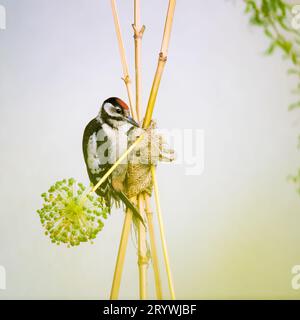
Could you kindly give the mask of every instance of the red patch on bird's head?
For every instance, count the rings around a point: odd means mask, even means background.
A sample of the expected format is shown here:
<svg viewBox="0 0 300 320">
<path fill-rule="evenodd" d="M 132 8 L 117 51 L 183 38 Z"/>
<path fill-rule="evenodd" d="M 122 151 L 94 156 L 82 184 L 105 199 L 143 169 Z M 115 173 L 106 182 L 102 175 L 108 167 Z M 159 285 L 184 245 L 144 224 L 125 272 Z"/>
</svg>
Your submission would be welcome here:
<svg viewBox="0 0 300 320">
<path fill-rule="evenodd" d="M 118 98 L 116 98 L 116 102 L 117 102 L 119 106 L 126 110 L 129 110 L 128 105 L 122 100 Z"/>
</svg>

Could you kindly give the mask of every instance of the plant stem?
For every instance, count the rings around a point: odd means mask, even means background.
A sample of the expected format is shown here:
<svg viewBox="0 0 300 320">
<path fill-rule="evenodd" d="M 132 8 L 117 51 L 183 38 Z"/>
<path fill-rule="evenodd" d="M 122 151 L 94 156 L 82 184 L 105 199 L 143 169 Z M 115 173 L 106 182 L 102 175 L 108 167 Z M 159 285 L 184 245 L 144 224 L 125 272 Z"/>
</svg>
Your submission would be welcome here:
<svg viewBox="0 0 300 320">
<path fill-rule="evenodd" d="M 147 272 L 148 264 L 149 260 L 147 256 L 146 235 L 146 230 L 144 225 L 139 221 L 138 222 L 138 255 L 139 277 L 139 285 L 140 299 L 143 300 L 147 299 Z M 144 217 L 144 213 L 145 211 L 143 195 L 141 193 L 138 197 L 138 205 L 140 214 Z"/>
<path fill-rule="evenodd" d="M 176 0 L 169 0 L 169 5 L 165 25 L 163 38 L 160 52 L 156 71 L 152 86 L 144 120 L 143 125 L 144 128 L 147 128 L 150 124 L 152 117 L 153 111 L 155 104 L 161 79 L 167 59 L 168 49 L 173 20 L 176 2 Z"/>
<path fill-rule="evenodd" d="M 116 6 L 115 0 L 111 0 L 113 14 L 120 52 L 121 60 L 123 68 L 124 80 L 127 90 L 132 115 L 135 120 L 140 121 L 141 113 L 141 45 L 142 37 L 146 26 L 140 26 L 140 0 L 134 0 L 134 24 L 133 24 L 135 44 L 135 69 L 136 91 L 136 109 L 133 108 L 132 90 L 125 53 Z M 157 95 L 165 64 L 167 60 L 167 55 L 172 25 L 176 0 L 169 0 L 169 5 L 158 64 L 153 83 L 143 124 L 143 128 L 147 128 L 150 124 Z M 137 198 L 139 206 L 140 212 L 144 215 L 146 208 L 151 244 L 151 248 L 156 285 L 156 291 L 158 299 L 162 299 L 162 293 L 155 242 L 152 214 L 150 212 L 150 206 L 149 197 L 145 198 L 141 193 Z M 122 233 L 115 272 L 111 295 L 111 299 L 116 299 L 118 295 L 125 254 L 130 226 L 132 219 L 132 213 L 127 210 Z M 140 291 L 140 299 L 146 299 L 147 293 L 146 275 L 148 262 L 146 240 L 146 230 L 143 224 L 139 220 L 138 225 L 138 243 Z M 163 225 L 158 195 L 158 190 L 154 166 L 151 171 L 154 183 L 155 197 L 163 248 L 164 256 L 168 277 L 168 281 L 172 299 L 175 299 L 174 291 L 170 268 L 167 251 Z M 103 182 L 101 179 L 95 187 Z M 129 149 L 135 145 L 142 135 Z"/>
<path fill-rule="evenodd" d="M 131 114 L 134 119 L 137 120 L 137 117 L 135 109 L 133 103 L 133 97 L 131 83 L 126 55 L 123 41 L 121 31 L 120 24 L 118 16 L 116 4 L 115 0 L 111 0 L 112 13 L 113 15 L 116 33 L 119 46 L 119 48 L 121 60 L 123 71 L 123 78 L 122 78 L 125 84 L 127 91 L 129 102 Z"/>
<path fill-rule="evenodd" d="M 135 69 L 136 91 L 136 109 L 137 119 L 140 123 L 141 107 L 141 46 L 143 33 L 145 29 L 145 25 L 141 27 L 140 18 L 140 0 L 134 0 L 134 24 L 132 25 L 134 30 L 135 57 Z M 138 224 L 138 256 L 139 278 L 139 285 L 140 299 L 143 300 L 147 298 L 147 271 L 148 263 L 146 239 L 146 230 L 144 225 L 139 221 Z M 139 194 L 137 198 L 140 213 L 144 218 L 145 212 L 145 206 L 143 194 Z"/>
<path fill-rule="evenodd" d="M 150 125 L 158 91 L 160 83 L 164 69 L 167 59 L 168 49 L 174 14 L 175 10 L 176 0 L 169 0 L 169 5 L 167 15 L 162 43 L 158 63 L 149 98 L 146 113 L 143 124 L 143 127 L 146 128 Z M 155 166 L 151 166 L 151 171 L 155 195 L 156 209 L 158 217 L 161 238 L 163 250 L 164 260 L 165 262 L 171 298 L 173 300 L 175 300 L 175 294 L 173 282 L 171 272 L 165 237 L 163 221 L 161 211 L 158 188 L 155 170 Z"/>
<path fill-rule="evenodd" d="M 119 293 L 120 285 L 124 264 L 127 245 L 131 227 L 132 219 L 132 212 L 128 209 L 127 209 L 124 221 L 121 237 L 116 264 L 113 281 L 111 290 L 110 299 L 114 300 L 118 299 Z"/>
<path fill-rule="evenodd" d="M 141 26 L 141 11 L 140 0 L 134 0 L 134 24 L 132 25 L 134 32 L 134 40 L 135 74 L 135 85 L 136 109 L 137 119 L 139 123 L 141 119 L 141 96 L 142 98 L 141 89 L 141 54 L 142 40 L 143 34 L 145 30 L 145 26 Z M 138 220 L 138 255 L 139 277 L 140 299 L 144 301 L 147 297 L 147 271 L 148 263 L 146 239 L 146 230 L 144 225 Z M 140 214 L 143 216 L 145 215 L 145 206 L 143 194 L 139 194 L 137 197 Z"/>
<path fill-rule="evenodd" d="M 145 203 L 145 208 L 148 224 L 151 252 L 151 256 L 153 268 L 155 280 L 156 294 L 158 300 L 162 300 L 163 296 L 162 295 L 162 287 L 160 275 L 158 259 L 157 252 L 155 237 L 154 227 L 153 222 L 153 214 L 151 210 L 150 201 L 149 195 L 145 193 L 144 195 Z"/>
<path fill-rule="evenodd" d="M 156 208 L 159 224 L 160 233 L 162 244 L 164 260 L 165 262 L 169 288 L 172 301 L 173 300 L 175 300 L 175 293 L 174 288 L 171 271 L 170 266 L 168 253 L 164 230 L 164 225 L 162 216 L 160 203 L 159 196 L 158 186 L 156 177 L 155 168 L 156 167 L 152 166 L 151 169 L 152 176 L 155 196 Z"/>
<path fill-rule="evenodd" d="M 134 0 L 134 24 L 132 25 L 134 32 L 135 55 L 135 71 L 136 93 L 136 107 L 137 121 L 140 122 L 141 118 L 141 47 L 142 39 L 145 28 L 145 25 L 141 26 L 140 19 L 140 0 Z"/>
</svg>

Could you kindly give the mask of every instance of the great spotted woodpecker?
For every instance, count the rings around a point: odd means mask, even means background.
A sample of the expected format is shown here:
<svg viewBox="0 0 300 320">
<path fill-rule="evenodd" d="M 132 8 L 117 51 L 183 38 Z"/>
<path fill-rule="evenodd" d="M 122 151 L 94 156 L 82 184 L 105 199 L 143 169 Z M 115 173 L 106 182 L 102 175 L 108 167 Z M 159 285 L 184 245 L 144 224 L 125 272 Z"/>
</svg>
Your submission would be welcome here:
<svg viewBox="0 0 300 320">
<path fill-rule="evenodd" d="M 104 101 L 97 116 L 89 122 L 84 131 L 82 147 L 88 174 L 91 182 L 95 185 L 99 180 L 109 169 L 121 155 L 125 152 L 128 147 L 128 133 L 134 128 L 139 127 L 138 123 L 130 117 L 129 109 L 126 103 L 120 99 L 115 97 L 111 97 Z M 109 178 L 96 190 L 96 193 L 104 198 L 108 207 L 111 208 L 113 200 L 117 203 L 122 202 L 141 220 L 143 220 L 138 210 L 128 198 L 124 192 L 124 185 L 126 177 L 127 167 L 127 163 L 119 165 L 113 172 Z"/>
<path fill-rule="evenodd" d="M 138 164 L 139 169 L 144 168 L 145 177 L 146 187 L 151 185 L 151 180 L 150 165 L 156 165 L 158 160 L 165 161 L 170 161 L 174 160 L 174 152 L 166 147 L 166 143 L 160 134 L 155 133 L 152 126 L 147 130 L 140 128 L 138 123 L 130 117 L 129 109 L 126 103 L 117 97 L 112 97 L 104 101 L 97 116 L 89 122 L 84 131 L 82 147 L 85 161 L 90 181 L 95 185 L 117 160 L 127 149 L 132 142 L 140 135 L 146 132 L 148 139 L 143 139 L 143 141 L 128 158 L 130 163 Z M 118 203 L 123 202 L 127 208 L 131 209 L 138 219 L 143 220 L 138 210 L 126 195 L 126 180 L 133 180 L 131 175 L 127 176 L 128 163 L 126 162 L 119 165 L 102 185 L 96 190 L 97 194 L 104 198 L 108 207 L 111 208 L 113 202 Z"/>
</svg>

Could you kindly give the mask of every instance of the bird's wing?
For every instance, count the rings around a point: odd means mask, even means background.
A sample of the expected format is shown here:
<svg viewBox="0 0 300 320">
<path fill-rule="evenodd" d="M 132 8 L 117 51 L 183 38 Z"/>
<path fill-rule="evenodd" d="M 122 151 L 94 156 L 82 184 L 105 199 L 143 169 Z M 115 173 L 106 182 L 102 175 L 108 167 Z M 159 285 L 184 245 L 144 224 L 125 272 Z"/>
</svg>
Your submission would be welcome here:
<svg viewBox="0 0 300 320">
<path fill-rule="evenodd" d="M 105 163 L 101 162 L 97 153 L 97 149 L 102 144 L 106 142 L 104 138 L 103 141 L 98 141 L 97 136 L 98 132 L 102 129 L 101 123 L 95 118 L 89 122 L 84 131 L 82 145 L 84 158 L 86 165 L 89 177 L 91 182 L 95 185 L 104 174 L 110 169 L 111 165 L 109 162 Z M 110 177 L 105 181 L 104 181 L 100 187 L 96 191 L 97 194 L 105 198 L 106 202 L 109 207 L 111 206 Z"/>
</svg>

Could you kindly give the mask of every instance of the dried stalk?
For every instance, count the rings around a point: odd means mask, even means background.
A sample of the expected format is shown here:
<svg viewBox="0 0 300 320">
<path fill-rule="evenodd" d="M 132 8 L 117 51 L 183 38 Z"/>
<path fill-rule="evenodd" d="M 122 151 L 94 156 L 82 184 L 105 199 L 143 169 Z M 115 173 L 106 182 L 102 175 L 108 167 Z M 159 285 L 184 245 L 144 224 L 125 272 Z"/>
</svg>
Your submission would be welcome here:
<svg viewBox="0 0 300 320">
<path fill-rule="evenodd" d="M 175 10 L 176 0 L 169 0 L 169 5 L 167 15 L 162 43 L 157 68 L 153 82 L 147 107 L 146 113 L 143 124 L 143 127 L 146 128 L 150 125 L 160 83 L 164 69 L 167 59 L 168 49 L 174 14 Z M 160 232 L 163 250 L 164 259 L 167 273 L 169 289 L 170 289 L 171 299 L 175 300 L 175 294 L 173 282 L 171 272 L 168 254 L 164 231 L 164 228 L 160 205 L 158 188 L 155 170 L 155 166 L 151 166 L 151 171 L 154 188 L 156 207 L 159 223 Z"/>
<path fill-rule="evenodd" d="M 156 208 L 159 224 L 161 238 L 163 250 L 164 260 L 165 262 L 169 288 L 172 301 L 173 300 L 175 300 L 175 294 L 173 282 L 172 277 L 169 260 L 165 235 L 164 230 L 164 225 L 162 217 L 161 208 L 160 204 L 158 187 L 155 170 L 154 166 L 151 167 L 153 181 L 154 191 L 155 196 Z"/>
<path fill-rule="evenodd" d="M 152 86 L 144 120 L 143 125 L 144 128 L 147 128 L 150 124 L 152 117 L 153 111 L 155 104 L 160 83 L 164 69 L 167 59 L 168 49 L 173 20 L 176 2 L 176 0 L 169 0 L 169 5 L 167 15 L 162 43 L 156 72 L 155 75 Z"/>
<path fill-rule="evenodd" d="M 151 255 L 152 262 L 154 274 L 156 291 L 156 295 L 158 300 L 162 300 L 162 287 L 160 275 L 158 259 L 157 252 L 155 237 L 154 227 L 153 222 L 153 214 L 151 210 L 150 201 L 149 195 L 145 193 L 144 195 L 145 203 L 145 210 L 147 218 L 150 241 Z"/>
<path fill-rule="evenodd" d="M 130 109 L 132 117 L 136 120 L 137 120 L 137 115 L 134 106 L 133 102 L 133 98 L 131 82 L 127 60 L 123 41 L 121 31 L 120 24 L 118 16 L 116 4 L 115 0 L 111 0 L 112 13 L 113 15 L 116 33 L 119 46 L 119 48 L 121 60 L 123 71 L 123 76 L 122 80 L 124 81 L 127 91 L 129 102 Z"/>
<path fill-rule="evenodd" d="M 132 220 L 132 212 L 128 209 L 127 209 L 124 222 L 119 248 L 113 280 L 110 298 L 112 301 L 118 298 L 121 279 L 124 263 L 126 251 Z M 142 134 L 123 154 L 97 184 L 92 188 L 93 193 L 107 178 L 113 171 L 128 155 L 143 138 Z M 130 200 L 134 203 L 136 203 L 136 197 Z"/>
<path fill-rule="evenodd" d="M 136 93 L 136 109 L 137 119 L 139 123 L 141 119 L 141 47 L 142 39 L 145 28 L 145 25 L 141 26 L 140 19 L 140 0 L 135 0 L 134 3 L 134 24 L 132 25 L 134 32 L 135 55 L 135 71 Z"/>
<path fill-rule="evenodd" d="M 111 300 L 115 300 L 118 299 L 121 280 L 124 264 L 127 245 L 130 232 L 131 228 L 132 218 L 132 213 L 128 208 L 125 216 L 124 221 L 121 238 L 120 241 L 118 253 L 116 264 L 111 291 L 110 298 Z M 132 203 L 133 202 L 135 201 L 131 199 Z"/>
<path fill-rule="evenodd" d="M 145 27 L 140 25 L 140 4 L 139 0 L 135 0 L 134 5 L 134 22 L 133 27 L 134 31 L 135 47 L 136 103 L 136 109 L 133 108 L 133 104 L 131 84 L 125 52 L 121 34 L 119 21 L 116 8 L 115 0 L 111 0 L 112 8 L 122 63 L 123 68 L 124 80 L 127 90 L 132 115 L 136 120 L 140 121 L 141 95 L 141 41 Z M 169 5 L 159 59 L 157 69 L 155 74 L 144 120 L 143 127 L 147 128 L 150 124 L 157 95 L 165 64 L 166 65 L 168 48 L 174 13 L 176 0 L 169 0 Z M 111 299 L 117 299 L 119 291 L 121 276 L 123 268 L 130 227 L 132 220 L 132 213 L 127 209 L 122 233 L 111 294 Z M 156 291 L 158 299 L 162 299 L 162 293 L 155 242 L 152 216 L 150 209 L 149 197 L 144 199 L 142 195 L 138 195 L 138 202 L 141 214 L 146 209 L 150 236 L 151 248 L 156 285 Z M 139 271 L 140 281 L 140 298 L 145 300 L 147 287 L 146 280 L 146 270 L 148 263 L 146 241 L 146 230 L 142 223 L 139 222 L 138 231 Z M 168 255 L 159 200 L 157 181 L 154 166 L 151 170 L 153 180 L 156 204 L 164 256 L 168 278 L 169 286 L 172 300 L 175 296 Z M 136 203 L 137 198 L 131 200 Z"/>
<path fill-rule="evenodd" d="M 138 121 L 140 121 L 141 105 L 141 46 L 143 33 L 145 29 L 145 25 L 141 27 L 140 18 L 140 0 L 134 0 L 134 24 L 132 25 L 134 30 L 135 57 L 135 69 L 136 91 L 136 112 Z M 140 299 L 144 301 L 147 297 L 147 271 L 148 263 L 146 239 L 146 231 L 145 227 L 142 223 L 138 222 L 138 256 L 139 278 L 139 285 Z M 145 206 L 143 194 L 139 194 L 137 198 L 138 199 L 139 211 L 144 218 L 145 212 Z"/>
<path fill-rule="evenodd" d="M 139 277 L 139 285 L 140 299 L 143 300 L 147 299 L 147 271 L 149 259 L 147 255 L 146 234 L 146 230 L 144 225 L 139 221 L 138 222 L 138 255 Z M 144 199 L 142 194 L 141 193 L 138 197 L 138 205 L 140 214 L 144 217 L 145 210 L 145 206 Z"/>
</svg>

